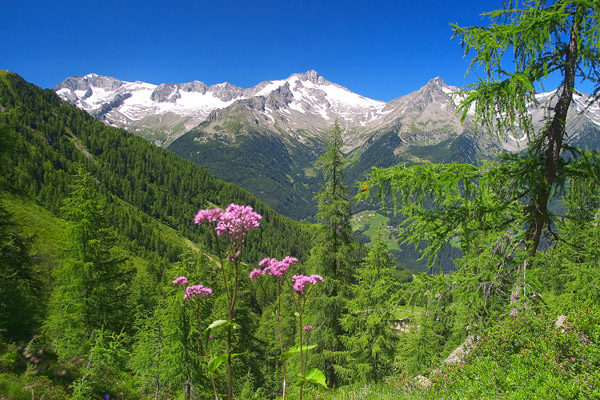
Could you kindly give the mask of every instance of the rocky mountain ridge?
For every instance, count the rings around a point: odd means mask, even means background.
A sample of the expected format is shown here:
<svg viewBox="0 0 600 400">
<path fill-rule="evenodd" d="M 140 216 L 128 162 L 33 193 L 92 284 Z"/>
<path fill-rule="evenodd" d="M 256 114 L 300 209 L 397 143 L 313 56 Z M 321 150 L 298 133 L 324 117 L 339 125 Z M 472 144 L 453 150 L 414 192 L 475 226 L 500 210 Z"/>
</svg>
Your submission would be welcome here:
<svg viewBox="0 0 600 400">
<path fill-rule="evenodd" d="M 167 145 L 182 134 L 203 122 L 214 117 L 210 117 L 211 112 L 225 109 L 237 101 L 250 101 L 249 105 L 259 106 L 264 118 L 273 125 L 285 121 L 299 129 L 322 128 L 338 119 L 353 125 L 363 125 L 379 116 L 386 103 L 363 97 L 327 80 L 314 71 L 290 75 L 287 79 L 262 82 L 252 88 L 244 89 L 229 83 L 223 83 L 209 86 L 199 81 L 179 84 L 164 84 L 156 85 L 138 81 L 129 83 L 115 78 L 91 74 L 81 77 L 70 77 L 53 88 L 61 98 L 87 111 L 92 115 L 110 125 L 124 128 L 140 134 L 158 145 Z M 261 105 L 261 96 L 266 101 Z"/>
</svg>

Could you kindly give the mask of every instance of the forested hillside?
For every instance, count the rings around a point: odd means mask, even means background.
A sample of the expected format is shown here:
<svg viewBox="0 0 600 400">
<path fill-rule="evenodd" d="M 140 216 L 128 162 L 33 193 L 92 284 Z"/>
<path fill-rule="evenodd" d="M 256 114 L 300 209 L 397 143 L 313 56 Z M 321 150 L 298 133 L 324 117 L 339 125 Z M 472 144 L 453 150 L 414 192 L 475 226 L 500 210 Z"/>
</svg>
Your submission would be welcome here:
<svg viewBox="0 0 600 400">
<path fill-rule="evenodd" d="M 172 261 L 176 260 L 181 250 L 176 244 L 160 240 L 158 234 L 148 231 L 149 221 L 156 220 L 174 229 L 191 241 L 211 244 L 209 232 L 193 227 L 193 216 L 197 209 L 211 204 L 225 206 L 232 202 L 251 205 L 264 217 L 260 238 L 251 239 L 246 256 L 248 260 L 256 260 L 268 253 L 273 255 L 292 254 L 301 258 L 307 255 L 310 240 L 302 225 L 274 213 L 271 209 L 239 187 L 218 180 L 204 169 L 154 146 L 122 130 L 107 127 L 84 112 L 62 101 L 50 90 L 42 90 L 27 83 L 13 73 L 4 72 L 0 75 L 1 127 L 3 136 L 10 147 L 10 166 L 4 174 L 6 181 L 16 190 L 27 195 L 55 213 L 58 214 L 78 166 L 82 166 L 99 182 L 99 190 L 107 197 L 110 222 L 118 232 L 135 241 L 137 246 L 154 252 Z"/>
</svg>

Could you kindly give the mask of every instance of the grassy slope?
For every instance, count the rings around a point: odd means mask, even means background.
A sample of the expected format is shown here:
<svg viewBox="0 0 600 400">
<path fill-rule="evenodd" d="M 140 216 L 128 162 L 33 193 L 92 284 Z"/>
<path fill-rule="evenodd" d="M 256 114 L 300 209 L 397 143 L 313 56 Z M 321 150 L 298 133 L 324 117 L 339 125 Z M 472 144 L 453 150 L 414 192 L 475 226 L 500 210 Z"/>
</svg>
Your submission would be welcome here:
<svg viewBox="0 0 600 400">
<path fill-rule="evenodd" d="M 7 195 L 2 199 L 2 204 L 13 216 L 20 226 L 25 236 L 33 238 L 33 252 L 37 257 L 54 259 L 58 256 L 57 251 L 64 246 L 67 240 L 67 229 L 70 223 L 60 218 L 54 216 L 52 212 L 24 196 L 12 195 Z M 198 246 L 186 238 L 181 235 L 174 229 L 154 219 L 150 219 L 145 223 L 151 226 L 158 235 L 159 240 L 171 243 L 197 251 Z M 122 202 L 122 207 L 133 207 L 126 203 Z"/>
<path fill-rule="evenodd" d="M 380 230 L 383 234 L 383 239 L 387 242 L 389 250 L 395 250 L 399 251 L 398 241 L 395 228 L 390 227 L 389 218 L 374 211 L 363 211 L 354 215 L 353 215 L 351 223 L 353 231 L 359 231 L 363 234 L 371 239 L 372 243 Z"/>
</svg>

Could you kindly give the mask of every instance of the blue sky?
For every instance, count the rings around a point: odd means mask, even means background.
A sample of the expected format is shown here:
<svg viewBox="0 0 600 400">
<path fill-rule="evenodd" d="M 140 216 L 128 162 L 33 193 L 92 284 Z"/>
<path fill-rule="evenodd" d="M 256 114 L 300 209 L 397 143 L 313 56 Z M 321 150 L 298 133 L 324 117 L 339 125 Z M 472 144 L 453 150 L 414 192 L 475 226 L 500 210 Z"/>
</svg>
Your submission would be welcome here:
<svg viewBox="0 0 600 400">
<path fill-rule="evenodd" d="M 0 0 L 0 69 L 9 69 L 42 88 L 50 88 L 70 76 L 84 75 L 92 72 L 129 81 L 139 80 L 152 83 L 177 83 L 199 80 L 209 84 L 228 82 L 246 88 L 265 80 L 283 79 L 294 73 L 313 69 L 326 78 L 366 97 L 388 101 L 416 90 L 436 76 L 441 76 L 448 84 L 460 86 L 475 80 L 475 76 L 463 78 L 468 62 L 463 56 L 459 41 L 451 38 L 450 22 L 466 25 L 486 25 L 481 12 L 502 8 L 502 0 L 458 0 L 454 1 L 422 0 L 369 0 L 361 1 L 293 0 L 247 1 L 229 0 L 201 1 L 108 0 L 104 1 L 70 0 L 60 1 Z"/>
</svg>

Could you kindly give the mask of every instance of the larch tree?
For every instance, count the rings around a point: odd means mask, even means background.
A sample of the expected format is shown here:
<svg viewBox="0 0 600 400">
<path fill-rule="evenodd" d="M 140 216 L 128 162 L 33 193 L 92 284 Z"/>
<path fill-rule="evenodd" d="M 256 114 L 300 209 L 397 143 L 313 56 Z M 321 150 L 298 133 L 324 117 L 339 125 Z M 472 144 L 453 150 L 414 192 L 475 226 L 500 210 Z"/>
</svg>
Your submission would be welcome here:
<svg viewBox="0 0 600 400">
<path fill-rule="evenodd" d="M 67 235 L 68 239 L 64 249 L 61 264 L 54 272 L 55 284 L 50 300 L 49 313 L 45 326 L 47 332 L 55 342 L 59 355 L 65 358 L 82 355 L 86 352 L 94 329 L 104 329 L 114 332 L 121 331 L 127 321 L 126 292 L 128 282 L 123 266 L 125 259 L 115 246 L 115 238 L 108 225 L 105 216 L 105 208 L 92 177 L 80 167 L 74 183 L 71 196 L 64 201 L 63 210 L 65 219 L 71 222 Z"/>
<path fill-rule="evenodd" d="M 597 152 L 572 148 L 565 143 L 567 114 L 572 104 L 578 80 L 589 82 L 595 90 L 589 105 L 600 96 L 600 2 L 583 0 L 532 1 L 508 1 L 503 9 L 484 14 L 490 18 L 490 25 L 481 27 L 461 27 L 452 24 L 455 37 L 459 38 L 467 56 L 473 56 L 468 72 L 475 70 L 483 76 L 465 92 L 459 109 L 464 119 L 472 114 L 476 125 L 484 128 L 493 136 L 527 136 L 527 146 L 518 154 L 502 154 L 497 161 L 486 163 L 481 167 L 465 164 L 399 166 L 373 170 L 361 195 L 366 198 L 374 192 L 383 199 L 394 199 L 397 209 L 404 215 L 403 232 L 405 241 L 415 244 L 426 243 L 424 255 L 434 260 L 441 248 L 452 243 L 459 246 L 464 255 L 456 264 L 459 271 L 450 278 L 419 277 L 415 281 L 416 293 L 435 293 L 435 302 L 447 321 L 454 318 L 455 329 L 464 329 L 457 337 L 465 336 L 464 328 L 482 326 L 508 303 L 513 312 L 520 300 L 528 300 L 526 271 L 531 267 L 544 233 L 557 238 L 552 230 L 557 216 L 549 210 L 550 201 L 568 189 L 570 180 L 585 178 L 598 183 L 600 175 L 600 158 Z M 562 78 L 541 124 L 534 123 L 529 110 L 537 104 L 535 95 L 550 76 Z"/>
<path fill-rule="evenodd" d="M 475 108 L 475 120 L 495 133 L 516 135 L 524 132 L 529 137 L 529 145 L 523 158 L 523 167 L 536 177 L 527 188 L 529 200 L 527 215 L 527 256 L 523 268 L 528 269 L 537 251 L 543 231 L 551 229 L 552 221 L 548 206 L 553 194 L 564 184 L 569 165 L 564 154 L 568 147 L 565 143 L 567 113 L 572 104 L 577 79 L 590 82 L 594 88 L 593 100 L 597 100 L 600 88 L 600 2 L 584 0 L 562 0 L 556 1 L 534 0 L 520 2 L 510 0 L 504 9 L 484 14 L 491 18 L 492 24 L 486 27 L 460 27 L 453 24 L 454 36 L 460 39 L 466 55 L 474 52 L 468 72 L 474 67 L 482 68 L 485 73 L 485 78 L 471 86 L 472 90 L 461 105 L 464 120 L 470 108 Z M 562 76 L 562 81 L 556 91 L 556 99 L 548 109 L 545 122 L 539 131 L 535 131 L 529 111 L 530 104 L 535 104 L 536 85 L 552 74 Z M 513 67 L 511 73 L 504 68 L 507 64 Z M 518 291 L 513 291 L 513 302 L 518 295 Z"/>
</svg>

